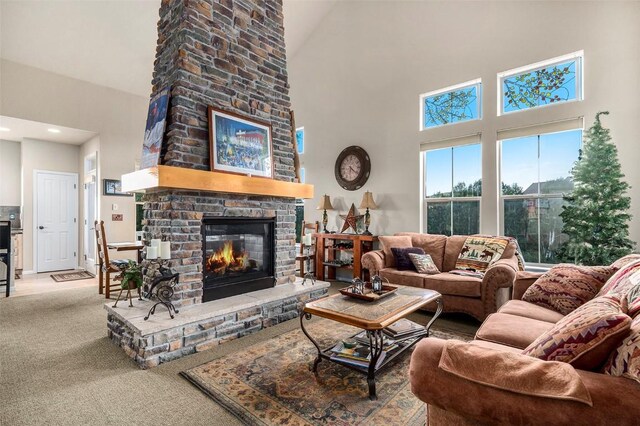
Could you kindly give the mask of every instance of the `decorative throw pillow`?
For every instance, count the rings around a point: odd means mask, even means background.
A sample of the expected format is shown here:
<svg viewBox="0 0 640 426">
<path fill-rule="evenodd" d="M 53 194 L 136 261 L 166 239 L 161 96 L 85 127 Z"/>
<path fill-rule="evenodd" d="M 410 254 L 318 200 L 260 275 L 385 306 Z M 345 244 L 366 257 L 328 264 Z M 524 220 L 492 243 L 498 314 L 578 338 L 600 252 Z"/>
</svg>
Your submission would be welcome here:
<svg viewBox="0 0 640 426">
<path fill-rule="evenodd" d="M 488 237 L 475 235 L 467 237 L 456 262 L 454 269 L 473 270 L 477 272 L 486 272 L 491 263 L 499 259 L 502 255 L 509 242 L 508 239 L 500 237 Z"/>
<path fill-rule="evenodd" d="M 380 236 L 379 239 L 383 251 L 385 256 L 385 267 L 395 267 L 396 265 L 395 258 L 392 252 L 391 248 L 395 247 L 398 248 L 408 247 L 412 247 L 411 237 L 407 236 Z"/>
<path fill-rule="evenodd" d="M 629 254 L 618 259 L 611 264 L 611 266 L 615 267 L 616 269 L 620 269 L 628 265 L 629 264 L 637 261 L 640 260 L 640 254 Z"/>
<path fill-rule="evenodd" d="M 610 266 L 581 266 L 569 264 L 561 264 L 553 267 L 532 284 L 522 296 L 522 300 L 547 308 L 566 315 L 585 303 L 594 298 L 604 284 L 616 270 Z"/>
<path fill-rule="evenodd" d="M 588 302 L 567 315 L 552 327 L 548 332 L 544 333 L 528 346 L 522 353 L 542 360 L 568 362 L 576 368 L 586 370 L 594 370 L 602 366 L 612 352 L 628 334 L 632 320 L 623 310 L 619 299 L 613 296 L 602 296 Z"/>
<path fill-rule="evenodd" d="M 425 253 L 423 249 L 418 247 L 414 247 L 400 248 L 393 247 L 391 249 L 396 261 L 396 266 L 398 270 L 411 270 L 416 271 L 414 265 L 409 257 L 409 254 L 423 254 Z"/>
<path fill-rule="evenodd" d="M 422 274 L 436 274 L 441 273 L 437 267 L 429 254 L 419 254 L 409 253 L 409 257 L 418 272 Z"/>
<path fill-rule="evenodd" d="M 614 376 L 623 376 L 640 382 L 640 315 L 633 320 L 631 327 L 631 332 L 628 337 L 624 339 L 611 355 L 607 363 L 604 368 L 604 373 Z"/>
<path fill-rule="evenodd" d="M 634 319 L 637 315 L 640 319 L 639 313 L 640 315 L 640 284 L 637 284 L 629 290 L 626 297 L 628 305 L 628 315 Z"/>
<path fill-rule="evenodd" d="M 622 267 L 612 276 L 608 280 L 604 286 L 599 291 L 598 296 L 609 294 L 614 294 L 618 293 L 622 294 L 626 294 L 630 289 L 632 287 L 640 282 L 640 260 L 637 260 Z"/>
</svg>

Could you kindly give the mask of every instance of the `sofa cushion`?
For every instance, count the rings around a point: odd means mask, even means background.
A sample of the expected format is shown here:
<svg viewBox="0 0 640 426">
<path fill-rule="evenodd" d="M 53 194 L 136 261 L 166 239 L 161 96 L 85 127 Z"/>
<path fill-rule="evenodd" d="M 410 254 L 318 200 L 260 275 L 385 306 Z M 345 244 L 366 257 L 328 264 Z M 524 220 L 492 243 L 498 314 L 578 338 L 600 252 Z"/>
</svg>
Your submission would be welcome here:
<svg viewBox="0 0 640 426">
<path fill-rule="evenodd" d="M 599 291 L 598 296 L 617 293 L 625 294 L 635 285 L 640 281 L 640 260 L 635 261 L 627 264 L 621 268 L 609 278 L 605 285 Z"/>
<path fill-rule="evenodd" d="M 485 348 L 495 350 L 499 350 L 514 353 L 521 354 L 521 349 L 508 346 L 497 343 L 481 340 L 473 340 L 469 343 Z"/>
<path fill-rule="evenodd" d="M 455 265 L 455 269 L 469 269 L 480 272 L 486 271 L 491 263 L 501 258 L 503 253 L 509 242 L 506 238 L 500 237 L 488 237 L 476 235 L 472 235 L 467 237 L 463 246 L 459 254 Z"/>
<path fill-rule="evenodd" d="M 547 322 L 529 318 L 502 313 L 495 313 L 488 316 L 477 332 L 475 338 L 477 339 L 514 347 L 519 349 L 523 349 L 533 342 L 542 334 L 553 328 L 554 324 Z"/>
<path fill-rule="evenodd" d="M 479 298 L 481 295 L 482 280 L 475 277 L 462 276 L 449 273 L 442 273 L 433 275 L 424 276 L 424 287 L 438 292 L 445 295 L 452 295 Z"/>
<path fill-rule="evenodd" d="M 445 247 L 447 241 L 447 237 L 443 235 L 433 234 L 427 234 L 403 232 L 404 233 L 396 233 L 395 236 L 409 236 L 412 242 L 412 246 L 422 248 L 426 254 L 430 255 L 437 268 L 442 271 Z"/>
<path fill-rule="evenodd" d="M 438 367 L 443 370 L 467 380 L 513 393 L 553 399 L 574 401 L 593 406 L 590 394 L 577 371 L 569 365 L 561 362 L 546 362 L 501 350 L 488 349 L 474 344 L 449 339 L 445 344 Z"/>
<path fill-rule="evenodd" d="M 524 350 L 523 354 L 550 361 L 558 361 L 567 362 L 580 369 L 591 370 L 601 367 L 611 353 L 629 333 L 631 319 L 623 310 L 620 300 L 616 297 L 607 295 L 595 298 L 570 313 L 557 323 L 549 331 L 542 334 Z"/>
<path fill-rule="evenodd" d="M 497 312 L 513 315 L 534 319 L 551 323 L 555 323 L 562 319 L 564 315 L 552 310 L 521 300 L 510 300 L 501 307 Z"/>
<path fill-rule="evenodd" d="M 553 267 L 533 283 L 522 296 L 522 300 L 556 311 L 561 314 L 566 315 L 596 296 L 600 289 L 615 271 L 614 267 L 606 266 L 582 266 L 570 264 L 561 264 Z"/>
<path fill-rule="evenodd" d="M 423 274 L 431 275 L 440 273 L 440 272 L 433 261 L 431 256 L 427 254 L 419 254 L 409 253 L 409 257 L 415 268 L 418 273 Z"/>
<path fill-rule="evenodd" d="M 442 268 L 438 268 L 444 272 L 448 272 L 454 269 L 459 255 L 462 248 L 466 240 L 467 236 L 454 235 L 447 238 L 444 253 L 444 258 Z"/>
<path fill-rule="evenodd" d="M 640 382 L 640 315 L 633 320 L 631 327 L 631 332 L 612 353 L 604 368 L 604 373 L 614 376 L 623 376 Z"/>
<path fill-rule="evenodd" d="M 379 271 L 379 275 L 384 279 L 386 279 L 392 284 L 403 285 L 407 286 L 423 288 L 424 286 L 424 276 L 415 271 L 399 271 L 395 268 L 386 268 Z"/>
<path fill-rule="evenodd" d="M 410 247 L 402 248 L 392 247 L 391 249 L 394 256 L 395 257 L 396 267 L 399 270 L 410 270 L 415 271 L 417 270 L 408 254 L 424 254 L 424 250 L 419 247 Z"/>
<path fill-rule="evenodd" d="M 392 252 L 391 248 L 395 247 L 398 248 L 404 248 L 412 246 L 411 238 L 408 236 L 380 236 L 379 240 L 381 244 L 381 247 L 385 255 L 385 267 L 395 267 L 396 265 L 395 257 Z"/>
</svg>

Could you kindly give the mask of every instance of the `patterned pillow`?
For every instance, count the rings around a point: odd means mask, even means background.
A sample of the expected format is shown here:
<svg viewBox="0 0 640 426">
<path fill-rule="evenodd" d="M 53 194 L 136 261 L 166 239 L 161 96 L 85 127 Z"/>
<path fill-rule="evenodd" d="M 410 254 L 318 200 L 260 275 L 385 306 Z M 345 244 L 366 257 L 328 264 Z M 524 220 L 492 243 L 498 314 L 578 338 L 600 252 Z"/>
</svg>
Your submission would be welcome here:
<svg viewBox="0 0 640 426">
<path fill-rule="evenodd" d="M 426 254 L 419 254 L 409 253 L 409 257 L 418 272 L 422 274 L 437 274 L 441 272 L 439 270 L 433 261 L 430 255 Z"/>
<path fill-rule="evenodd" d="M 551 330 L 541 335 L 524 350 L 523 354 L 549 361 L 558 361 L 570 363 L 576 368 L 587 370 L 594 370 L 602 366 L 612 352 L 628 334 L 632 320 L 623 310 L 619 299 L 613 296 L 602 296 L 592 300 L 570 313 L 553 326 Z"/>
<path fill-rule="evenodd" d="M 640 319 L 639 313 L 640 315 L 640 284 L 637 284 L 629 290 L 626 297 L 628 305 L 628 315 L 634 319 L 637 315 Z"/>
<path fill-rule="evenodd" d="M 489 237 L 474 235 L 467 238 L 461 250 L 455 265 L 454 269 L 467 269 L 479 272 L 486 272 L 491 263 L 499 259 L 502 255 L 509 242 L 508 239 L 500 237 Z"/>
<path fill-rule="evenodd" d="M 599 291 L 598 296 L 617 293 L 626 294 L 629 290 L 632 287 L 640 281 L 640 260 L 638 260 L 622 267 L 613 275 Z"/>
<path fill-rule="evenodd" d="M 640 260 L 640 254 L 629 254 L 618 259 L 611 264 L 611 266 L 616 267 L 616 269 L 620 269 L 624 267 L 633 262 Z"/>
<path fill-rule="evenodd" d="M 522 296 L 522 300 L 547 308 L 566 315 L 596 296 L 599 290 L 616 270 L 609 266 L 580 266 L 569 264 L 561 264 L 553 267 L 530 286 Z"/>
<path fill-rule="evenodd" d="M 395 258 L 396 264 L 396 268 L 399 270 L 411 270 L 415 271 L 416 269 L 413 264 L 411 259 L 409 258 L 409 254 L 423 254 L 425 253 L 423 249 L 418 247 L 414 247 L 400 248 L 393 247 L 391 250 Z"/>
<path fill-rule="evenodd" d="M 609 375 L 626 377 L 640 382 L 640 316 L 634 319 L 631 326 L 631 333 L 615 350 L 611 355 L 607 363 L 604 368 L 604 373 Z"/>
</svg>

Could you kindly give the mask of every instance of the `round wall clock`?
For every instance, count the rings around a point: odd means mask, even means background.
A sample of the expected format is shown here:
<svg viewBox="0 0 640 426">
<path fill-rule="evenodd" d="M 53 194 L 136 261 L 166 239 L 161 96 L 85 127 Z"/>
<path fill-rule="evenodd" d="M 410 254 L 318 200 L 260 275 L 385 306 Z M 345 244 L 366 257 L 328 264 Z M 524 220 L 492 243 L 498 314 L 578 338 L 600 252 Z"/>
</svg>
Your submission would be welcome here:
<svg viewBox="0 0 640 426">
<path fill-rule="evenodd" d="M 365 150 L 358 146 L 351 146 L 344 149 L 337 158 L 335 165 L 335 177 L 340 186 L 347 190 L 353 191 L 361 188 L 369 178 L 371 165 L 369 156 Z"/>
</svg>

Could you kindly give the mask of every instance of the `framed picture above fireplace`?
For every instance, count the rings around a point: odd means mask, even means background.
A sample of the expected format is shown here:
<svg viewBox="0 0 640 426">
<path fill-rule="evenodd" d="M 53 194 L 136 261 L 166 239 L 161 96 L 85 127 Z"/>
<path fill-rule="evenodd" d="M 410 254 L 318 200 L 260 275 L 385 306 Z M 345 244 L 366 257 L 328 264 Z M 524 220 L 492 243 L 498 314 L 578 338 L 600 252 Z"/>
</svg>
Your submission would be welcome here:
<svg viewBox="0 0 640 426">
<path fill-rule="evenodd" d="M 217 109 L 209 106 L 210 162 L 211 170 L 261 177 L 273 178 L 272 140 L 271 125 L 253 119 Z"/>
</svg>

